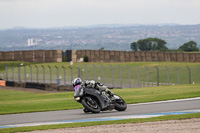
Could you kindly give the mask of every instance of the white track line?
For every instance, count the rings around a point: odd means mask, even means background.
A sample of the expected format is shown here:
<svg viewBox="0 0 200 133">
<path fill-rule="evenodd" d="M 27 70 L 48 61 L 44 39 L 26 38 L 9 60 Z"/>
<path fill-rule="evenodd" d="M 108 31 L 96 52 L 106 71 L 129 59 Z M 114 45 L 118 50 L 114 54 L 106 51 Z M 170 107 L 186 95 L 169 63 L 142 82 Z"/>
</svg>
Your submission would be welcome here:
<svg viewBox="0 0 200 133">
<path fill-rule="evenodd" d="M 200 100 L 200 97 L 198 97 L 194 98 L 180 99 L 171 100 L 161 101 L 153 102 L 141 103 L 131 104 L 127 104 L 130 106 L 143 105 L 153 104 L 164 103 L 176 102 L 185 101 L 198 100 Z"/>
</svg>

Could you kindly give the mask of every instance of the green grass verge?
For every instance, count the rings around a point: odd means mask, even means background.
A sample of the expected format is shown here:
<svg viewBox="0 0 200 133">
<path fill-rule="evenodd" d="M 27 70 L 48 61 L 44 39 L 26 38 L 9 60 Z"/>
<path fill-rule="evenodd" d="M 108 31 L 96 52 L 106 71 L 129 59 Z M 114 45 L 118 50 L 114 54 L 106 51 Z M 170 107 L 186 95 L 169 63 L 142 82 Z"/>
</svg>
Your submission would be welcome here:
<svg viewBox="0 0 200 133">
<path fill-rule="evenodd" d="M 21 113 L 30 112 L 47 111 L 60 110 L 75 109 L 82 108 L 82 105 L 74 100 L 73 96 L 74 92 L 49 93 L 37 93 L 20 91 L 10 90 L 0 89 L 0 114 L 4 114 Z M 200 97 L 200 84 L 196 84 L 192 85 L 183 85 L 169 86 L 151 87 L 141 88 L 119 89 L 113 89 L 112 91 L 117 94 L 121 96 L 128 104 L 136 103 L 149 102 L 167 100 L 178 99 L 185 98 Z"/>
<path fill-rule="evenodd" d="M 20 66 L 20 65 L 22 62 L 24 66 L 36 64 L 39 64 L 37 63 L 27 62 L 13 61 L 0 61 L 0 72 L 6 71 L 5 70 L 5 64 L 8 64 L 6 65 L 16 67 Z"/>
<path fill-rule="evenodd" d="M 74 123 L 62 124 L 46 125 L 30 127 L 20 127 L 14 128 L 0 129 L 0 132 L 3 133 L 8 133 L 21 132 L 37 130 L 43 130 L 52 129 L 65 128 L 82 127 L 90 126 L 101 125 L 119 124 L 135 123 L 150 122 L 160 121 L 173 120 L 189 119 L 192 118 L 200 118 L 200 113 L 190 113 L 192 114 L 175 115 L 162 116 L 158 117 L 138 119 L 134 119 L 120 120 L 112 121 L 94 122 L 88 122 Z"/>
</svg>

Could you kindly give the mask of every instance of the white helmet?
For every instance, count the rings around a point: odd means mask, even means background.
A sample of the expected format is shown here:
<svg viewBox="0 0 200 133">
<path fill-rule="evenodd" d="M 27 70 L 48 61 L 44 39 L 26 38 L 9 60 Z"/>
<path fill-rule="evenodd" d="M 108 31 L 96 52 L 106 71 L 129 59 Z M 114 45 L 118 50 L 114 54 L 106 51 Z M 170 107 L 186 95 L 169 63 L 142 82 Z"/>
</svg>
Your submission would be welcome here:
<svg viewBox="0 0 200 133">
<path fill-rule="evenodd" d="M 72 82 L 73 86 L 74 86 L 78 85 L 82 83 L 82 80 L 79 78 L 75 78 Z"/>
</svg>

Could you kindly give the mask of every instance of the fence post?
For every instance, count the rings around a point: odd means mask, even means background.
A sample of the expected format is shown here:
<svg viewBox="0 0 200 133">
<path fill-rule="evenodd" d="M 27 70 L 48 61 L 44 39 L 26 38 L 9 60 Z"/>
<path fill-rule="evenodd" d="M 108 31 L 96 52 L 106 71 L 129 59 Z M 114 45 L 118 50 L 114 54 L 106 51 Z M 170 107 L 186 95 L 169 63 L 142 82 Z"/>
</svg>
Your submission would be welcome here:
<svg viewBox="0 0 200 133">
<path fill-rule="evenodd" d="M 179 77 L 179 68 L 175 67 L 175 68 L 177 71 L 178 84 L 180 84 Z"/>
<path fill-rule="evenodd" d="M 169 77 L 169 70 L 167 66 L 165 66 L 165 67 L 168 72 L 167 76 L 168 80 L 168 86 L 170 84 Z"/>
<path fill-rule="evenodd" d="M 38 84 L 39 82 L 38 79 L 39 81 L 38 76 L 38 66 L 36 65 L 34 65 L 36 69 L 36 79 Z"/>
<path fill-rule="evenodd" d="M 51 66 L 48 65 L 49 70 L 50 74 L 50 83 L 52 83 L 52 75 Z"/>
<path fill-rule="evenodd" d="M 121 66 L 118 65 L 118 66 L 120 70 L 120 86 L 122 89 L 122 70 Z"/>
<path fill-rule="evenodd" d="M 18 66 L 18 79 L 20 83 L 21 81 L 21 77 L 20 66 Z"/>
<path fill-rule="evenodd" d="M 24 66 L 24 80 L 26 83 L 26 66 Z"/>
<path fill-rule="evenodd" d="M 86 80 L 88 80 L 88 68 L 86 64 L 84 64 L 84 65 L 86 69 Z"/>
<path fill-rule="evenodd" d="M 8 69 L 7 64 L 5 64 L 6 74 L 6 81 L 8 81 Z"/>
<path fill-rule="evenodd" d="M 78 76 L 80 79 L 80 68 L 77 66 L 76 66 L 78 70 Z"/>
<path fill-rule="evenodd" d="M 66 71 L 64 66 L 61 67 L 64 69 L 64 85 L 66 85 Z"/>
<path fill-rule="evenodd" d="M 29 65 L 30 69 L 30 80 L 32 83 L 32 67 L 33 66 Z"/>
<path fill-rule="evenodd" d="M 157 71 L 157 86 L 159 86 L 159 69 L 156 65 L 155 67 Z"/>
<path fill-rule="evenodd" d="M 131 71 L 129 66 L 127 65 L 128 70 L 129 74 L 129 88 L 131 88 Z"/>
<path fill-rule="evenodd" d="M 43 69 L 43 83 L 45 83 L 45 68 L 42 64 L 41 66 Z"/>
<path fill-rule="evenodd" d="M 103 82 L 105 85 L 105 69 L 104 65 L 101 64 L 101 66 L 103 70 Z"/>
<path fill-rule="evenodd" d="M 14 81 L 14 68 L 12 64 L 11 68 L 12 66 L 12 81 Z"/>
<path fill-rule="evenodd" d="M 147 85 L 149 88 L 149 70 L 147 66 L 145 66 L 145 68 L 147 72 Z"/>
<path fill-rule="evenodd" d="M 140 74 L 139 71 L 139 67 L 138 66 L 134 66 L 137 68 L 138 78 L 138 87 L 140 87 L 140 76 L 139 78 Z"/>
<path fill-rule="evenodd" d="M 186 68 L 188 69 L 189 73 L 189 84 L 191 84 L 191 69 L 187 66 Z"/>
<path fill-rule="evenodd" d="M 0 72 L 0 75 L 1 79 L 4 79 L 2 72 L 1 74 Z"/>
<path fill-rule="evenodd" d="M 199 70 L 199 77 L 200 75 L 200 67 L 199 66 L 197 67 Z M 200 80 L 200 77 L 199 78 Z"/>
<path fill-rule="evenodd" d="M 80 77 L 83 81 L 83 70 L 81 66 L 79 66 L 80 70 Z"/>
<path fill-rule="evenodd" d="M 112 70 L 112 87 L 114 87 L 114 73 L 112 65 L 109 65 Z"/>
<path fill-rule="evenodd" d="M 70 65 L 69 67 L 71 70 L 71 83 L 73 80 L 73 69 Z"/>
<path fill-rule="evenodd" d="M 55 67 L 57 71 L 57 79 L 59 79 L 59 70 L 57 66 L 55 66 Z"/>
<path fill-rule="evenodd" d="M 97 81 L 97 77 L 96 70 L 96 65 L 93 64 L 94 70 L 95 76 L 94 74 L 95 78 L 95 81 Z"/>
</svg>

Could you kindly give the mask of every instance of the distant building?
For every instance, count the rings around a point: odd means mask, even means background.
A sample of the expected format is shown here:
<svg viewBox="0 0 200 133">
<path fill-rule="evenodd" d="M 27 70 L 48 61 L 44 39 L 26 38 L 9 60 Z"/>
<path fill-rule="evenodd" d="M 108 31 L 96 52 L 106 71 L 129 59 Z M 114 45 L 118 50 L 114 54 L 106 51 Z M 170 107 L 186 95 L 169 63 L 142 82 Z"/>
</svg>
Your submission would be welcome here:
<svg viewBox="0 0 200 133">
<path fill-rule="evenodd" d="M 38 43 L 37 39 L 30 38 L 32 39 L 28 39 L 28 47 L 38 45 Z"/>
</svg>

